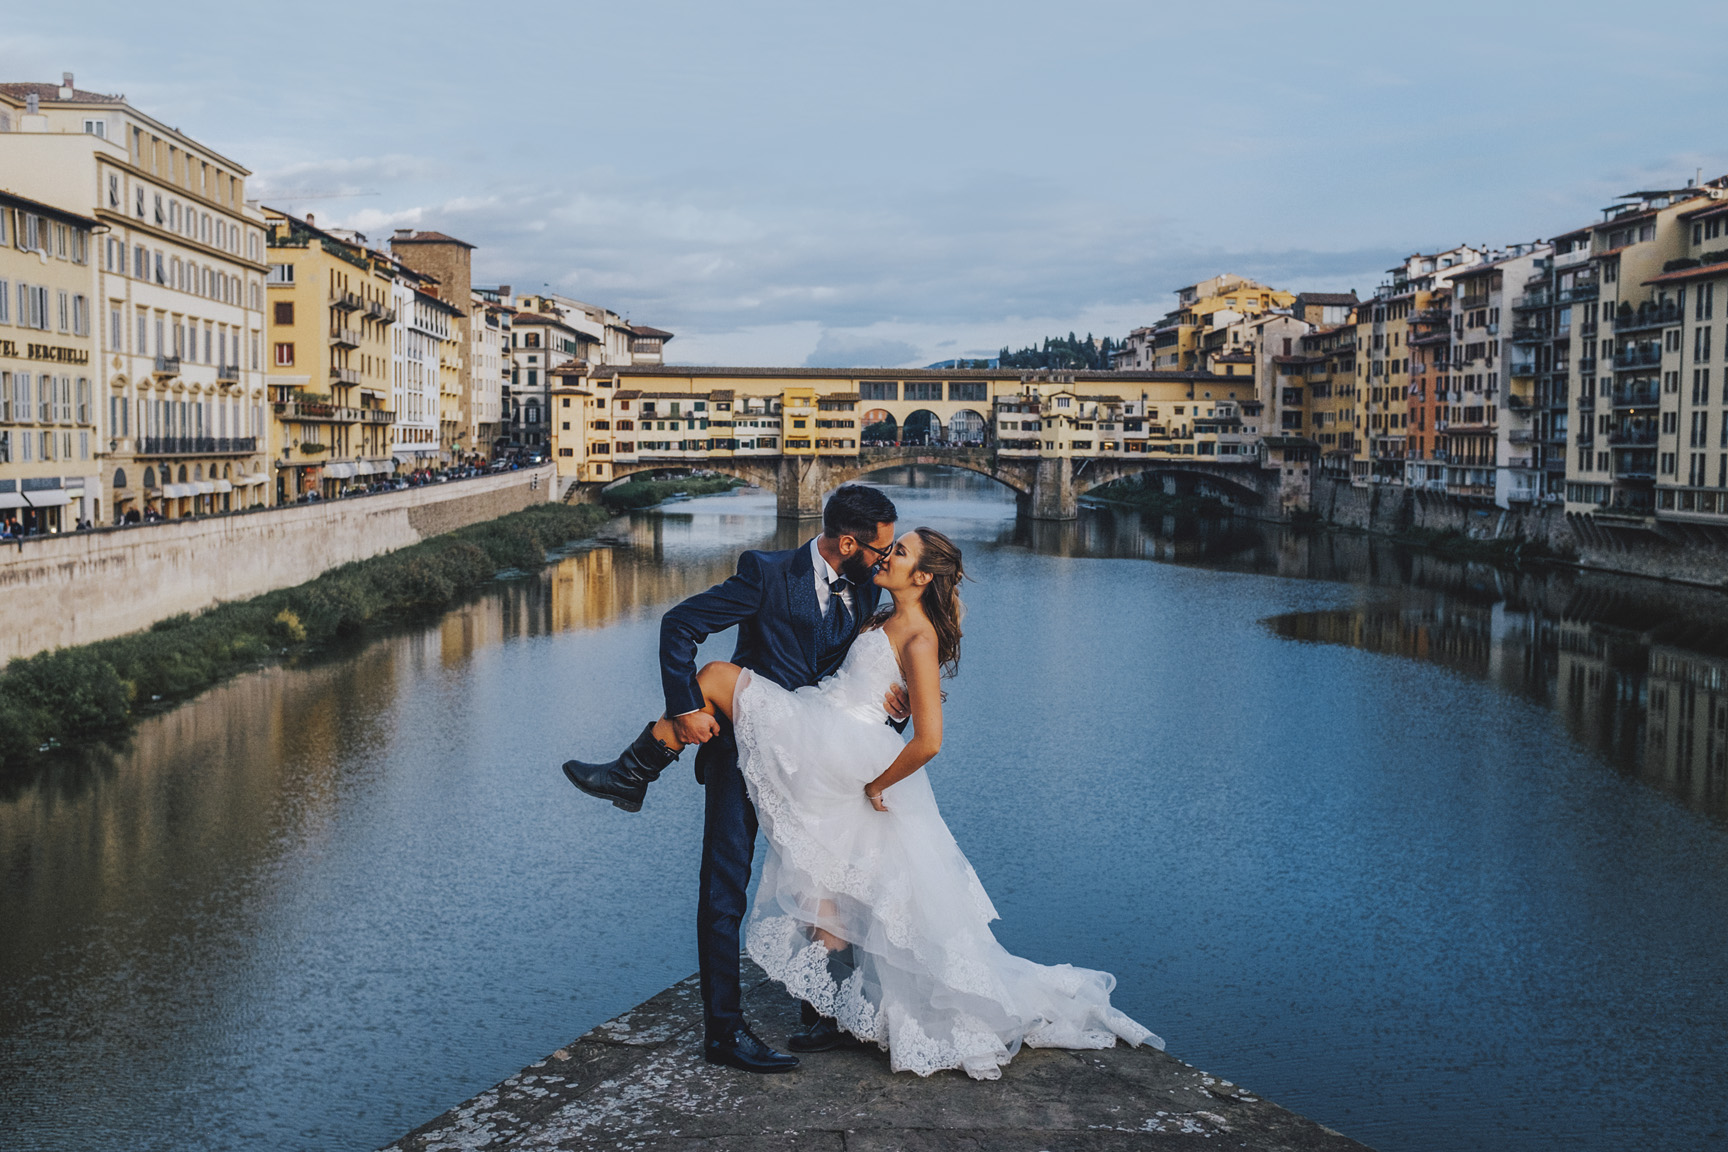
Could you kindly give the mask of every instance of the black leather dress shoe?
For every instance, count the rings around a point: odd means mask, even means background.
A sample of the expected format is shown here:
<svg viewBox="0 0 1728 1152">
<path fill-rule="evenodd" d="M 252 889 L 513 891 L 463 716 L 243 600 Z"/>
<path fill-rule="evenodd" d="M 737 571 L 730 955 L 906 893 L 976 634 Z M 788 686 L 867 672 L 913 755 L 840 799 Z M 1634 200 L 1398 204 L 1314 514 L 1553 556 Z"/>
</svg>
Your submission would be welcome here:
<svg viewBox="0 0 1728 1152">
<path fill-rule="evenodd" d="M 708 1063 L 729 1066 L 743 1071 L 755 1073 L 783 1073 L 794 1069 L 800 1064 L 796 1057 L 777 1052 L 758 1039 L 747 1027 L 736 1029 L 729 1038 L 711 1038 L 705 1043 L 704 1058 Z"/>
<path fill-rule="evenodd" d="M 840 1028 L 834 1019 L 823 1017 L 790 1036 L 787 1041 L 787 1047 L 795 1053 L 812 1053 L 828 1051 L 843 1047 L 850 1047 L 860 1043 Z"/>
<path fill-rule="evenodd" d="M 568 780 L 581 791 L 598 798 L 611 801 L 617 808 L 636 813 L 641 809 L 647 788 L 679 755 L 652 735 L 653 723 L 613 762 L 591 763 L 574 760 L 563 763 L 562 770 Z"/>
</svg>

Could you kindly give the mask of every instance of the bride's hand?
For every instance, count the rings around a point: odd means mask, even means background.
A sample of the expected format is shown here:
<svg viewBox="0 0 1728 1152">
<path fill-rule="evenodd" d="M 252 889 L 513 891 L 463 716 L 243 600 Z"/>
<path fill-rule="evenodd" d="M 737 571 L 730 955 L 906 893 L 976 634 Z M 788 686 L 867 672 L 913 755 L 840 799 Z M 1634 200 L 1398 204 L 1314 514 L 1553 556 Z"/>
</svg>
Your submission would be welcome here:
<svg viewBox="0 0 1728 1152">
<path fill-rule="evenodd" d="M 884 696 L 884 707 L 889 716 L 897 722 L 902 722 L 910 718 L 910 708 L 909 699 L 906 689 L 901 685 L 896 683 L 890 685 Z"/>
<path fill-rule="evenodd" d="M 874 809 L 879 812 L 887 812 L 888 810 L 883 800 L 882 792 L 871 793 L 868 786 L 864 789 L 866 798 Z"/>
</svg>

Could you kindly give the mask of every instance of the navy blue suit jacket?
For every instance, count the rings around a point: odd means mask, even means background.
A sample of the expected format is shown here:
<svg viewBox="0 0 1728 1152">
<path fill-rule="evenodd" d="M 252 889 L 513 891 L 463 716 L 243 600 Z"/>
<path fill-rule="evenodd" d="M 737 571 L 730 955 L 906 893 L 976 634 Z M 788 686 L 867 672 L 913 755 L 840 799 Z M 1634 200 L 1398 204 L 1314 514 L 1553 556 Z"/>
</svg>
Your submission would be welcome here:
<svg viewBox="0 0 1728 1152">
<path fill-rule="evenodd" d="M 698 645 L 710 635 L 737 625 L 739 639 L 731 661 L 790 689 L 812 685 L 839 665 L 862 624 L 876 609 L 881 591 L 871 581 L 853 589 L 853 628 L 845 643 L 831 653 L 818 652 L 821 617 L 814 582 L 814 566 L 808 542 L 795 549 L 774 552 L 746 551 L 740 556 L 736 574 L 722 583 L 685 600 L 666 612 L 662 619 L 660 657 L 667 716 L 678 716 L 701 708 L 703 701 L 696 679 L 695 657 Z M 703 757 L 698 755 L 698 777 L 702 775 Z"/>
</svg>

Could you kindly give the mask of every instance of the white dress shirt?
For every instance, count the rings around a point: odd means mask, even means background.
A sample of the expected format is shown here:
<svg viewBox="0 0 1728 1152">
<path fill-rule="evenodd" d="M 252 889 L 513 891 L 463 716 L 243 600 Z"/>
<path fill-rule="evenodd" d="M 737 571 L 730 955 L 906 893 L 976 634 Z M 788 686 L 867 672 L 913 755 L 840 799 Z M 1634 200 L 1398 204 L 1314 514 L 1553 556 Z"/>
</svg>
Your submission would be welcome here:
<svg viewBox="0 0 1728 1152">
<path fill-rule="evenodd" d="M 828 609 L 832 581 L 840 578 L 840 574 L 829 564 L 818 548 L 819 537 L 815 537 L 809 544 L 813 565 L 815 588 L 820 616 L 826 617 Z M 848 587 L 841 591 L 842 602 L 856 615 L 855 604 L 848 581 Z"/>
</svg>

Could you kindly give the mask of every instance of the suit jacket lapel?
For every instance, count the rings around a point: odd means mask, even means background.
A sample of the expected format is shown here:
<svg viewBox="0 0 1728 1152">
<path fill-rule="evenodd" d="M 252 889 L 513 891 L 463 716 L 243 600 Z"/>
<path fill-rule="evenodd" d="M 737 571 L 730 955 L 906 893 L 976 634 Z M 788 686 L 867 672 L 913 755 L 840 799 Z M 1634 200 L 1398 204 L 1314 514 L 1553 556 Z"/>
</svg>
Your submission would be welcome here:
<svg viewBox="0 0 1728 1152">
<path fill-rule="evenodd" d="M 814 585 L 814 567 L 807 542 L 794 556 L 786 575 L 787 596 L 794 629 L 807 660 L 808 667 L 814 672 L 818 666 L 817 643 L 821 616 Z"/>
</svg>

